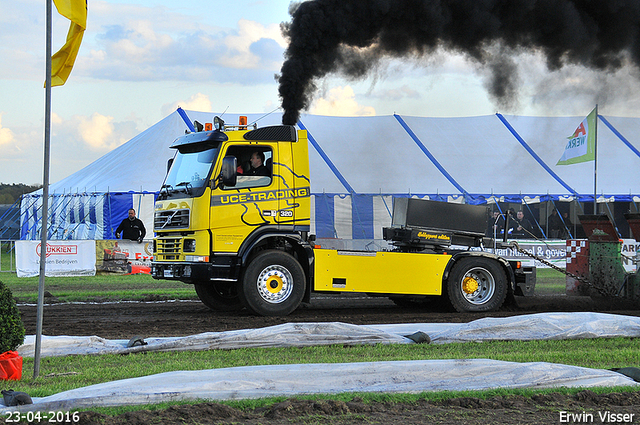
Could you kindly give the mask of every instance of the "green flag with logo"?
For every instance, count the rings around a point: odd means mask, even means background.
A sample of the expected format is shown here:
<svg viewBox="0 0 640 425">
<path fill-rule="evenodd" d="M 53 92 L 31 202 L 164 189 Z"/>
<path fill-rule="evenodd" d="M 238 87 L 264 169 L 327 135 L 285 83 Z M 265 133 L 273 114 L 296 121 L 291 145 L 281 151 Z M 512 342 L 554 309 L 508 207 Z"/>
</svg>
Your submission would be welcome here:
<svg viewBox="0 0 640 425">
<path fill-rule="evenodd" d="M 572 135 L 568 137 L 568 141 L 566 145 L 564 153 L 556 165 L 565 165 L 591 161 L 595 160 L 596 128 L 597 108 L 593 108 L 595 109 L 581 122 Z"/>
</svg>

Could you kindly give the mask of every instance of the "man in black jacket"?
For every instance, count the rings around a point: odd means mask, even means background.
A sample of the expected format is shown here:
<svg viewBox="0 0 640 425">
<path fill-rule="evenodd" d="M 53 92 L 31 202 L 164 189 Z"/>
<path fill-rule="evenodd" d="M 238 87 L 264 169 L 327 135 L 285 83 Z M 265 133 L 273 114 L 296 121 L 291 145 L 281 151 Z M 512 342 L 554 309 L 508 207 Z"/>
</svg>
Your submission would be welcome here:
<svg viewBox="0 0 640 425">
<path fill-rule="evenodd" d="M 143 239 L 146 234 L 146 231 L 143 222 L 135 216 L 135 210 L 132 208 L 128 210 L 128 218 L 125 218 L 120 224 L 116 230 L 116 238 L 120 238 L 120 234 L 122 233 L 122 239 L 125 239 L 137 241 L 141 243 Z"/>
<path fill-rule="evenodd" d="M 533 227 L 528 219 L 525 218 L 523 211 L 518 211 L 515 219 L 516 223 L 514 232 L 513 233 L 513 237 L 518 238 L 533 238 Z"/>
<path fill-rule="evenodd" d="M 254 176 L 269 176 L 270 174 L 269 169 L 264 165 L 265 157 L 264 152 L 257 151 L 252 153 L 250 160 L 251 166 L 249 170 L 243 174 L 245 175 Z"/>
</svg>

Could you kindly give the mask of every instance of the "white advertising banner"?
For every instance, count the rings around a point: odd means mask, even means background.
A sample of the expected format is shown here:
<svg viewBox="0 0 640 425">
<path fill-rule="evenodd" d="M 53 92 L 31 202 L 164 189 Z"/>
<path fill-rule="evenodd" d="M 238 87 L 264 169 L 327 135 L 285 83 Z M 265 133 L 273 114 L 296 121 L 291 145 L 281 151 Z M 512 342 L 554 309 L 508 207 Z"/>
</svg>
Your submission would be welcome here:
<svg viewBox="0 0 640 425">
<path fill-rule="evenodd" d="M 638 254 L 640 251 L 640 242 L 638 242 L 634 239 L 622 239 L 621 252 L 622 262 L 623 266 L 627 272 L 635 272 L 637 269 L 637 263 L 640 258 Z"/>
<path fill-rule="evenodd" d="M 48 241 L 46 247 L 46 259 L 45 276 L 51 277 L 56 276 L 91 276 L 96 274 L 96 253 L 94 240 L 73 240 L 71 241 Z M 16 241 L 16 255 L 17 277 L 31 277 L 39 275 L 40 265 L 41 242 L 37 241 Z"/>
<path fill-rule="evenodd" d="M 517 240 L 519 247 L 529 253 L 531 253 L 559 267 L 566 268 L 566 240 L 542 240 L 538 241 L 534 240 Z M 509 260 L 516 260 L 521 261 L 524 266 L 535 266 L 539 268 L 548 268 L 548 266 L 512 248 L 499 248 L 495 250 L 496 254 Z M 486 246 L 485 251 L 494 253 L 494 249 Z M 479 250 L 479 248 L 473 248 L 470 250 Z"/>
<path fill-rule="evenodd" d="M 566 240 L 560 240 L 538 241 L 528 240 L 518 241 L 520 247 L 528 252 L 533 253 L 555 265 L 562 268 L 566 268 Z M 627 272 L 635 272 L 637 269 L 637 263 L 640 256 L 637 252 L 640 252 L 640 242 L 637 242 L 633 239 L 621 239 L 621 261 L 623 266 Z M 539 268 L 546 268 L 548 266 L 532 259 L 524 254 L 510 248 L 504 249 L 497 249 L 495 253 L 510 260 L 520 260 L 525 265 L 534 265 Z M 491 248 L 486 251 L 493 252 Z"/>
</svg>

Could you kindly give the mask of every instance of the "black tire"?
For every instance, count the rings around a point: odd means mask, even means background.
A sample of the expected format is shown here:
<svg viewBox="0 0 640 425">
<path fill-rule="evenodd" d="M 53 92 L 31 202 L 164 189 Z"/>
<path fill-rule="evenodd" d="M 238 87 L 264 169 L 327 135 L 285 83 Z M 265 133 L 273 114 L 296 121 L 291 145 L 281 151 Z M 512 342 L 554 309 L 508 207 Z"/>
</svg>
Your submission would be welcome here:
<svg viewBox="0 0 640 425">
<path fill-rule="evenodd" d="M 507 291 L 507 278 L 503 269 L 496 260 L 479 257 L 467 257 L 459 260 L 452 268 L 447 281 L 447 295 L 454 309 L 460 312 L 483 312 L 494 311 L 500 308 L 506 299 Z"/>
<path fill-rule="evenodd" d="M 241 299 L 247 308 L 257 314 L 265 316 L 278 316 L 287 315 L 294 311 L 300 304 L 305 292 L 305 276 L 303 268 L 293 256 L 283 251 L 275 250 L 269 250 L 261 253 L 251 260 L 244 273 L 241 284 Z"/>
<path fill-rule="evenodd" d="M 218 311 L 234 311 L 242 309 L 242 303 L 237 290 L 237 284 L 233 282 L 219 282 L 214 281 L 201 284 L 197 283 L 193 285 L 200 300 L 210 309 Z"/>
</svg>

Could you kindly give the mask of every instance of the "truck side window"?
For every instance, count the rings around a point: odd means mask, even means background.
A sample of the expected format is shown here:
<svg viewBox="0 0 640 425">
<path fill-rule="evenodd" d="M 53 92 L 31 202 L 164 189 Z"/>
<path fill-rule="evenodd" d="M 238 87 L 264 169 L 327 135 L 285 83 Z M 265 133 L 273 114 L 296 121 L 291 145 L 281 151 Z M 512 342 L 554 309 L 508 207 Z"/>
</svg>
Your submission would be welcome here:
<svg viewBox="0 0 640 425">
<path fill-rule="evenodd" d="M 235 186 L 231 187 L 226 187 L 226 189 L 238 189 L 267 186 L 271 184 L 272 178 L 272 151 L 270 147 L 252 146 L 231 146 L 227 151 L 226 155 L 236 156 L 238 165 L 237 170 L 237 182 Z"/>
</svg>

